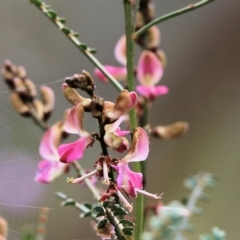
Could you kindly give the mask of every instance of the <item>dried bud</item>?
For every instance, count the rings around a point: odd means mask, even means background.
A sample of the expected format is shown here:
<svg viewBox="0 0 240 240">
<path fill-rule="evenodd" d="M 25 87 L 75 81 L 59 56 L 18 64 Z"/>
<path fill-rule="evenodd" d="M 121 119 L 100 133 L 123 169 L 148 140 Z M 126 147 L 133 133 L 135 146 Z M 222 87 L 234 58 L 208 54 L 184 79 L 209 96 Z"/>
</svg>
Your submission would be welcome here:
<svg viewBox="0 0 240 240">
<path fill-rule="evenodd" d="M 109 147 L 112 149 L 117 151 L 121 153 L 129 149 L 129 144 L 128 140 L 124 137 L 119 136 L 116 134 L 112 132 L 110 133 L 106 133 L 104 136 L 104 141 L 107 145 Z"/>
<path fill-rule="evenodd" d="M 10 95 L 10 102 L 14 110 L 20 114 L 20 115 L 25 116 L 30 116 L 30 110 L 28 106 L 24 103 L 17 92 L 11 92 Z"/>
<path fill-rule="evenodd" d="M 152 20 L 153 18 L 154 20 L 155 14 L 155 8 L 153 3 L 151 2 L 149 3 L 148 4 L 148 18 Z"/>
<path fill-rule="evenodd" d="M 104 106 L 104 99 L 102 98 L 93 98 L 93 101 L 92 99 L 90 110 L 91 108 L 90 112 L 91 111 L 93 117 L 96 118 L 100 117 L 102 114 L 102 113 Z"/>
<path fill-rule="evenodd" d="M 76 74 L 71 77 L 66 78 L 65 81 L 70 87 L 75 88 L 79 88 L 84 91 L 86 91 L 92 98 L 94 95 L 94 91 L 95 87 L 94 82 L 91 76 L 87 71 L 83 70 L 82 73 L 83 74 Z"/>
<path fill-rule="evenodd" d="M 34 99 L 33 104 L 33 105 L 35 109 L 39 119 L 43 119 L 44 117 L 44 107 L 43 103 L 39 100 L 38 99 Z"/>
<path fill-rule="evenodd" d="M 7 236 L 8 228 L 8 224 L 6 220 L 4 218 L 0 217 L 0 239 L 2 240 L 2 239 L 4 240 Z"/>
<path fill-rule="evenodd" d="M 144 18 L 141 12 L 138 11 L 136 15 L 136 28 L 138 29 L 144 26 Z"/>
<path fill-rule="evenodd" d="M 97 229 L 97 236 L 99 236 L 103 239 L 116 239 L 115 233 L 114 226 L 109 223 L 109 221 L 105 221 L 107 222 L 104 224 L 98 224 Z"/>
<path fill-rule="evenodd" d="M 45 121 L 50 117 L 54 107 L 55 103 L 55 96 L 53 91 L 50 87 L 46 86 L 42 86 L 40 90 L 41 97 L 44 108 L 44 119 Z"/>
<path fill-rule="evenodd" d="M 1 70 L 2 75 L 5 81 L 9 88 L 13 90 L 14 88 L 14 84 L 13 80 L 17 71 L 17 69 L 15 65 L 9 60 L 6 60 L 2 69 Z"/>
<path fill-rule="evenodd" d="M 153 50 L 157 48 L 158 48 L 158 47 L 160 43 L 160 32 L 158 27 L 156 26 L 152 26 L 154 27 L 149 28 L 147 33 L 146 46 L 147 49 L 153 49 Z"/>
<path fill-rule="evenodd" d="M 35 98 L 37 94 L 36 88 L 35 84 L 31 81 L 32 80 L 26 79 L 24 82 L 27 89 L 28 93 L 30 97 Z"/>
<path fill-rule="evenodd" d="M 25 68 L 22 66 L 18 66 L 16 75 L 20 78 L 25 79 L 27 75 Z"/>
<path fill-rule="evenodd" d="M 185 134 L 189 127 L 189 124 L 186 122 L 180 121 L 167 126 L 158 126 L 153 129 L 152 130 L 151 135 L 165 140 L 172 139 L 179 137 Z"/>
<path fill-rule="evenodd" d="M 156 53 L 157 56 L 161 62 L 164 68 L 166 67 L 167 63 L 167 58 L 165 54 L 162 50 L 158 49 Z"/>
<path fill-rule="evenodd" d="M 80 96 L 76 90 L 72 88 L 67 84 L 63 84 L 62 87 L 63 92 L 65 97 L 71 104 L 76 105 L 80 103 L 82 103 L 81 104 L 85 111 L 90 111 L 90 109 L 91 99 Z"/>
</svg>

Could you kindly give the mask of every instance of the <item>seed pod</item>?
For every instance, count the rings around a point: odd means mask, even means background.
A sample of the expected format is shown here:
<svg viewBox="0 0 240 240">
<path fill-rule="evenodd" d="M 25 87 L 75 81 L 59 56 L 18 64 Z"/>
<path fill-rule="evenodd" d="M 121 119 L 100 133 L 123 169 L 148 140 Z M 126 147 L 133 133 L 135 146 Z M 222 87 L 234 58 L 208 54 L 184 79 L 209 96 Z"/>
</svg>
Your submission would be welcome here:
<svg viewBox="0 0 240 240">
<path fill-rule="evenodd" d="M 42 86 L 40 90 L 41 97 L 44 108 L 44 120 L 46 121 L 50 117 L 52 112 L 54 108 L 55 102 L 55 96 L 53 91 L 50 87 L 46 86 Z"/>
<path fill-rule="evenodd" d="M 166 140 L 177 138 L 185 134 L 189 127 L 189 125 L 187 122 L 181 121 L 179 122 L 177 122 L 170 125 L 164 126 L 156 126 L 156 127 L 152 129 L 151 134 L 152 135 L 159 138 Z"/>
<path fill-rule="evenodd" d="M 10 102 L 14 110 L 19 113 L 19 114 L 23 116 L 28 117 L 32 114 L 30 114 L 30 110 L 29 108 L 22 100 L 18 93 L 13 91 L 13 92 L 10 93 Z"/>
<path fill-rule="evenodd" d="M 27 78 L 24 82 L 27 89 L 28 93 L 30 97 L 35 98 L 37 94 L 36 87 L 33 81 L 32 81 L 28 79 Z"/>
<path fill-rule="evenodd" d="M 152 26 L 152 27 L 148 29 L 147 35 L 146 46 L 147 49 L 154 49 L 158 48 L 158 47 L 160 44 L 160 32 L 158 27 L 156 26 Z"/>
</svg>

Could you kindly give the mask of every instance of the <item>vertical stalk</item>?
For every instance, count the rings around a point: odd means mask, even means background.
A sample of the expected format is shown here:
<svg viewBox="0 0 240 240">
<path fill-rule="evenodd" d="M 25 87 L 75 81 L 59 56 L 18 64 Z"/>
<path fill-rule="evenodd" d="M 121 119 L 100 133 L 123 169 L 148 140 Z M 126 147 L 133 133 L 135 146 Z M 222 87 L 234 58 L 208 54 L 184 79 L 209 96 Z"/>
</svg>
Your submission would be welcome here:
<svg viewBox="0 0 240 240">
<path fill-rule="evenodd" d="M 134 77 L 134 41 L 132 37 L 132 27 L 131 4 L 129 0 L 124 0 L 125 23 L 126 42 L 127 56 L 127 86 L 129 91 L 131 91 L 135 90 Z M 135 222 L 135 230 L 134 239 L 139 240 L 142 232 L 143 230 L 143 217 L 144 203 L 144 199 L 143 195 L 139 194 L 136 200 L 135 209 L 136 207 Z M 135 128 L 137 127 L 137 120 L 135 111 L 131 110 L 129 114 L 130 120 L 130 129 L 131 131 Z M 141 172 L 141 167 L 140 162 L 135 162 L 134 165 L 134 170 L 138 172 Z"/>
</svg>

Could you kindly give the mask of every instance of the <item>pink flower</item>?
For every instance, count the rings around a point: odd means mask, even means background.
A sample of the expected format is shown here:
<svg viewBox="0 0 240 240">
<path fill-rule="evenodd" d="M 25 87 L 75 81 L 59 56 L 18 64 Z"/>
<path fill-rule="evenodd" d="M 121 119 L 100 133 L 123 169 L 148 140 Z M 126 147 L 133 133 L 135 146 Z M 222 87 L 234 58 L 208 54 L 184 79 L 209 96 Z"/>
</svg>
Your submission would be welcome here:
<svg viewBox="0 0 240 240">
<path fill-rule="evenodd" d="M 103 112 L 105 119 L 106 122 L 111 123 L 112 123 L 117 120 L 122 116 L 124 115 L 134 107 L 137 103 L 138 98 L 136 93 L 134 92 L 130 92 L 126 90 L 122 90 L 124 91 L 121 91 L 116 100 L 116 103 L 114 104 L 110 102 L 105 102 L 104 104 L 104 108 Z"/>
<path fill-rule="evenodd" d="M 142 183 L 143 179 L 142 173 L 138 173 L 134 172 L 129 168 L 128 163 L 133 162 L 140 161 L 144 161 L 148 157 L 149 149 L 149 142 L 148 137 L 144 129 L 137 127 L 134 131 L 133 136 L 133 140 L 132 145 L 127 155 L 122 159 L 120 161 L 117 165 L 118 166 L 112 166 L 118 172 L 117 183 L 119 189 L 124 191 L 127 195 L 134 197 L 136 197 L 138 192 L 154 198 L 157 199 L 161 198 L 158 195 L 149 193 L 143 190 L 142 191 L 143 185 Z M 126 204 L 126 200 L 123 200 L 122 196 L 120 194 L 119 196 Z"/>
<path fill-rule="evenodd" d="M 129 131 L 122 131 L 119 126 L 123 120 L 123 117 L 120 117 L 118 120 L 111 124 L 109 124 L 105 125 L 105 131 L 104 140 L 108 147 L 115 150 L 119 152 L 123 152 L 129 148 L 129 144 L 128 140 L 124 137 L 123 136 L 128 134 L 131 132 Z"/>
<path fill-rule="evenodd" d="M 79 134 L 80 138 L 77 140 L 71 143 L 59 145 L 58 152 L 60 156 L 60 161 L 65 163 L 69 163 L 76 160 L 81 159 L 83 156 L 84 150 L 88 147 L 93 144 L 94 140 L 90 134 L 83 129 L 83 125 L 82 125 L 84 113 L 84 110 L 81 104 L 82 103 L 78 103 L 75 107 L 71 109 L 67 116 L 66 121 L 64 125 L 64 130 L 69 133 L 75 134 Z"/>
<path fill-rule="evenodd" d="M 57 147 L 61 139 L 62 129 L 56 124 L 55 124 L 45 132 L 42 139 L 40 144 L 39 151 L 40 155 L 45 159 L 41 161 L 40 161 L 38 165 L 38 170 L 37 174 L 35 178 L 35 181 L 42 183 L 49 183 L 66 171 L 69 165 L 59 162 L 59 156 L 57 151 Z"/>
<path fill-rule="evenodd" d="M 109 65 L 105 65 L 104 68 L 115 78 L 120 81 L 125 80 L 126 80 L 127 74 L 127 70 L 125 66 L 126 64 L 126 38 L 124 34 L 118 41 L 115 47 L 114 53 L 115 57 L 120 64 L 124 66 L 125 67 L 118 67 Z M 99 69 L 95 69 L 94 72 L 95 76 L 101 81 L 104 82 L 108 82 L 108 80 Z"/>
<path fill-rule="evenodd" d="M 148 50 L 144 50 L 141 54 L 138 62 L 137 71 L 137 76 L 138 80 L 141 85 L 142 86 L 137 86 L 136 90 L 139 93 L 147 99 L 150 100 L 154 100 L 157 96 L 167 94 L 169 89 L 165 86 L 155 86 L 161 79 L 163 75 L 163 66 L 161 62 L 157 56 L 152 52 Z"/>
</svg>

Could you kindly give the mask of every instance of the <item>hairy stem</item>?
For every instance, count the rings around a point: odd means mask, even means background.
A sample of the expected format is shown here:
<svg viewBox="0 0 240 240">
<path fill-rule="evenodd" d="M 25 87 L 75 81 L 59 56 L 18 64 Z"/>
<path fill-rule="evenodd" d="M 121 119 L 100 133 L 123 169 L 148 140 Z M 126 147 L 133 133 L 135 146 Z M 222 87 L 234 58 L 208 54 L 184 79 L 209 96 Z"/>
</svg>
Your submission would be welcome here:
<svg viewBox="0 0 240 240">
<path fill-rule="evenodd" d="M 134 33 L 132 36 L 134 39 L 145 32 L 150 28 L 153 26 L 158 24 L 167 20 L 183 14 L 190 11 L 194 10 L 203 6 L 214 1 L 215 0 L 202 0 L 197 3 L 193 4 L 189 4 L 189 5 L 185 7 L 167 14 L 155 19 L 144 26 Z"/>
<path fill-rule="evenodd" d="M 131 36 L 132 36 L 132 32 L 133 30 L 132 26 L 131 5 L 129 1 L 128 0 L 124 0 L 125 23 L 126 42 L 127 56 L 127 86 L 129 91 L 131 91 L 135 90 L 134 77 L 134 42 Z M 139 240 L 141 234 L 143 230 L 143 219 L 144 203 L 144 199 L 143 195 L 139 194 L 136 200 L 135 209 L 136 207 L 135 222 L 135 230 L 134 239 Z M 137 127 L 137 122 L 135 110 L 131 110 L 129 114 L 130 120 L 130 129 L 131 131 L 135 128 Z M 134 170 L 137 172 L 141 172 L 141 167 L 140 162 L 135 162 L 134 165 Z"/>
<path fill-rule="evenodd" d="M 124 89 L 123 88 L 119 82 L 110 74 L 92 53 L 90 53 L 94 50 L 90 48 L 85 45 L 85 44 L 80 42 L 77 37 L 77 33 L 67 28 L 64 24 L 65 20 L 61 18 L 41 0 L 31 0 L 29 1 L 33 4 L 47 16 L 55 25 L 59 27 L 60 31 L 64 33 L 78 49 L 79 50 L 93 63 L 93 65 L 97 67 L 107 78 L 114 86 L 118 91 L 122 91 Z"/>
</svg>

